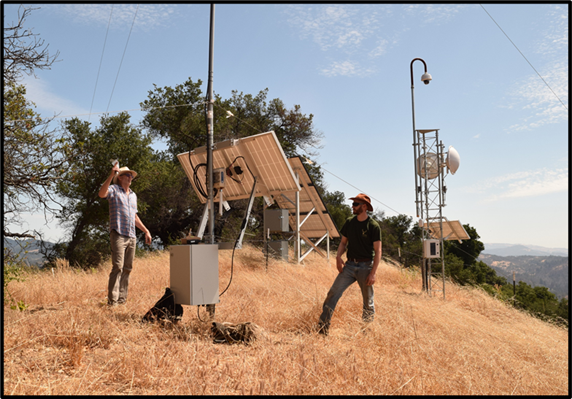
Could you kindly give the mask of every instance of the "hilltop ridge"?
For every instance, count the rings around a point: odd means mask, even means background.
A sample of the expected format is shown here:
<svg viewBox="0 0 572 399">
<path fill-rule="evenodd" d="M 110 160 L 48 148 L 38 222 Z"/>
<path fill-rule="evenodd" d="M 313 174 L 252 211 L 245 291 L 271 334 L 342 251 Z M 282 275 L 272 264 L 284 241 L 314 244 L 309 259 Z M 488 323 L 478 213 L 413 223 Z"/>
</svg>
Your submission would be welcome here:
<svg viewBox="0 0 572 399">
<path fill-rule="evenodd" d="M 169 253 L 164 252 L 135 259 L 128 302 L 125 306 L 108 309 L 104 304 L 110 262 L 93 271 L 77 271 L 61 261 L 56 269 L 27 275 L 25 282 L 11 282 L 10 289 L 15 299 L 29 306 L 23 313 L 4 307 L 4 393 L 20 395 L 37 394 L 126 394 L 157 395 L 205 394 L 344 395 L 352 394 L 457 395 L 568 395 L 568 331 L 546 323 L 504 304 L 480 290 L 446 284 L 446 300 L 421 293 L 421 278 L 416 268 L 403 269 L 392 263 L 382 262 L 375 287 L 376 320 L 365 329 L 361 322 L 361 294 L 356 283 L 347 290 L 335 310 L 329 337 L 321 337 L 314 330 L 326 294 L 337 273 L 334 256 L 329 262 L 311 253 L 301 266 L 270 258 L 267 269 L 262 250 L 247 246 L 235 252 L 232 283 L 216 308 L 216 320 L 234 323 L 250 321 L 263 329 L 259 338 L 252 346 L 212 344 L 205 308 L 184 306 L 183 320 L 176 325 L 142 324 L 141 317 L 161 297 L 169 283 Z M 220 289 L 224 289 L 230 280 L 232 251 L 219 251 Z"/>
<path fill-rule="evenodd" d="M 512 244 L 502 243 L 484 243 L 485 249 L 481 252 L 484 254 L 488 254 L 500 256 L 527 256 L 525 255 L 534 256 L 563 256 L 568 257 L 568 248 L 551 248 L 533 245 Z"/>
</svg>

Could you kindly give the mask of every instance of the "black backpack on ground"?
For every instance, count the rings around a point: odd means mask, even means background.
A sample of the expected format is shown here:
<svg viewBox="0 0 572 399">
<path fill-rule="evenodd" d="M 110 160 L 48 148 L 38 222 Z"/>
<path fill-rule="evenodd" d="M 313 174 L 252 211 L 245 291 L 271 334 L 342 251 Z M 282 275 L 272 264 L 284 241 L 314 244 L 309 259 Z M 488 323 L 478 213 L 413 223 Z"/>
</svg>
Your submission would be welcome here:
<svg viewBox="0 0 572 399">
<path fill-rule="evenodd" d="M 173 291 L 168 286 L 163 297 L 143 316 L 142 321 L 151 322 L 162 320 L 167 320 L 176 323 L 182 319 L 183 311 L 182 305 L 178 304 L 175 304 L 175 300 Z"/>
</svg>

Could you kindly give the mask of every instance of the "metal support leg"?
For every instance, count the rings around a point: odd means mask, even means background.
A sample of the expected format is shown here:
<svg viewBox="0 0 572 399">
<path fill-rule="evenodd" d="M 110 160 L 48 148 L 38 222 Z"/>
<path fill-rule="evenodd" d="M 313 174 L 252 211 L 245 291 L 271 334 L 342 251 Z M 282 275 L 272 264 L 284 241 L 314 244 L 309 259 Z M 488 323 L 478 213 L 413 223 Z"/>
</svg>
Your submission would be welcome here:
<svg viewBox="0 0 572 399">
<path fill-rule="evenodd" d="M 300 264 L 301 260 L 301 244 L 300 239 L 301 241 L 300 234 L 300 198 L 299 191 L 296 191 L 295 195 L 296 209 L 296 249 L 297 263 Z M 299 177 L 298 173 L 296 173 L 296 177 L 297 181 L 299 181 Z"/>
<path fill-rule="evenodd" d="M 208 218 L 209 212 L 209 206 L 208 201 L 205 205 L 205 207 L 202 215 L 201 220 L 197 234 L 197 236 L 201 239 L 203 238 L 204 232 Z"/>
<path fill-rule="evenodd" d="M 254 195 L 256 188 L 257 182 L 257 178 L 255 175 L 254 180 L 254 182 L 249 200 L 247 208 L 247 212 L 245 218 L 241 227 L 241 232 L 238 240 L 235 247 L 238 249 L 242 249 L 242 244 L 243 238 L 251 211 L 253 205 L 254 199 Z"/>
</svg>

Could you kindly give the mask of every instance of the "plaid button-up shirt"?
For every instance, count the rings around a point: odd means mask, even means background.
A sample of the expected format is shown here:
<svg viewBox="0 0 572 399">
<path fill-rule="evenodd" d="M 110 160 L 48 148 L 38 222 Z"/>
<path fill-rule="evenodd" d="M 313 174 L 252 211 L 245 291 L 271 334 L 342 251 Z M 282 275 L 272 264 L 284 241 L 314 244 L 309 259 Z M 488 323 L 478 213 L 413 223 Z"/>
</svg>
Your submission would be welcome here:
<svg viewBox="0 0 572 399">
<path fill-rule="evenodd" d="M 107 199 L 109 201 L 110 217 L 110 230 L 116 230 L 120 235 L 136 238 L 135 219 L 137 211 L 137 196 L 130 188 L 127 194 L 121 185 L 110 185 L 108 190 Z"/>
</svg>

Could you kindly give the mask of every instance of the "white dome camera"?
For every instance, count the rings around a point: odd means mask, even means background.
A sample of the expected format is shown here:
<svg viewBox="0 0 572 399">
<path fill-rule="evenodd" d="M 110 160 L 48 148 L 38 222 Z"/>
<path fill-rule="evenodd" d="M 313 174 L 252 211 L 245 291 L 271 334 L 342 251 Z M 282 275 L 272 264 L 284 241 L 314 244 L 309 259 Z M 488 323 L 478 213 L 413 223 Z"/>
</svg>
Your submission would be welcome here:
<svg viewBox="0 0 572 399">
<path fill-rule="evenodd" d="M 422 82 L 427 85 L 432 79 L 431 75 L 428 73 L 424 73 L 421 78 Z"/>
</svg>

